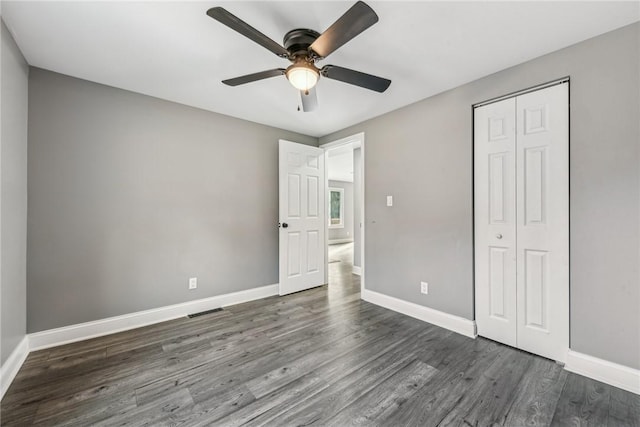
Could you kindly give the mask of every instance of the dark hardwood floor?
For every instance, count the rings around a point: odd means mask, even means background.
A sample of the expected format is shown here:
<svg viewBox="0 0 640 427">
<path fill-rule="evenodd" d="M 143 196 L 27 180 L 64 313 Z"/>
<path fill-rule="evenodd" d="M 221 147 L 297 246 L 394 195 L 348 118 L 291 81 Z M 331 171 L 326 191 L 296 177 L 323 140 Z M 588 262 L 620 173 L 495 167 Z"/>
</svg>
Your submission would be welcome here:
<svg viewBox="0 0 640 427">
<path fill-rule="evenodd" d="M 567 372 L 554 362 L 481 338 L 471 339 L 359 300 L 359 278 L 351 274 L 351 254 L 346 244 L 332 247 L 330 274 L 330 285 L 283 297 L 274 297 L 229 307 L 222 311 L 190 319 L 184 318 L 112 335 L 31 353 L 1 404 L 1 423 L 6 426 L 49 425 L 99 426 L 134 425 L 305 426 L 310 425 L 457 426 L 640 426 L 640 396 Z"/>
</svg>

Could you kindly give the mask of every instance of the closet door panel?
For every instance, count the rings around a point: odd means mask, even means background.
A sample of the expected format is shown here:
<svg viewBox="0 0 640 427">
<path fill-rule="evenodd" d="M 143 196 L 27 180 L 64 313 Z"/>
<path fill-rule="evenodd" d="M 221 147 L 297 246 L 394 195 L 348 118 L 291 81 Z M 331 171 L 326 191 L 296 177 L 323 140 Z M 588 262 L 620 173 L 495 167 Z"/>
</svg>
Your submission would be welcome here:
<svg viewBox="0 0 640 427">
<path fill-rule="evenodd" d="M 516 245 L 517 261 L 517 347 L 559 361 L 564 361 L 568 344 L 568 313 L 569 301 L 568 284 L 569 276 L 568 253 L 569 232 L 568 197 L 568 84 L 561 84 L 516 97 L 517 123 L 516 149 L 517 215 Z"/>
<path fill-rule="evenodd" d="M 515 145 L 515 99 L 512 98 L 475 109 L 474 114 L 474 139 L 475 231 L 475 248 L 476 318 L 479 335 L 516 347 L 516 271 L 515 234 L 516 230 Z"/>
</svg>

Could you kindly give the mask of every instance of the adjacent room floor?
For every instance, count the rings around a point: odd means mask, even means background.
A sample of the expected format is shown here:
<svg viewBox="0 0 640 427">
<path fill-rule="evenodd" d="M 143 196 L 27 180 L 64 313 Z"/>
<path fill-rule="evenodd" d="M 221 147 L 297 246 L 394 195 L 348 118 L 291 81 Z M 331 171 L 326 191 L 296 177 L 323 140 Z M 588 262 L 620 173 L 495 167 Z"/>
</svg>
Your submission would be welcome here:
<svg viewBox="0 0 640 427">
<path fill-rule="evenodd" d="M 351 274 L 351 258 L 345 245 L 331 247 L 329 270 L 329 285 L 283 297 L 274 297 L 225 308 L 219 312 L 190 319 L 184 318 L 122 333 L 31 353 L 2 402 L 2 425 L 109 425 L 218 425 L 223 426 L 256 425 L 335 425 L 433 426 L 448 425 L 486 426 L 490 425 L 517 426 L 549 425 L 636 426 L 640 425 L 640 396 L 564 371 L 557 363 L 481 338 L 471 339 L 360 300 L 360 277 Z"/>
</svg>

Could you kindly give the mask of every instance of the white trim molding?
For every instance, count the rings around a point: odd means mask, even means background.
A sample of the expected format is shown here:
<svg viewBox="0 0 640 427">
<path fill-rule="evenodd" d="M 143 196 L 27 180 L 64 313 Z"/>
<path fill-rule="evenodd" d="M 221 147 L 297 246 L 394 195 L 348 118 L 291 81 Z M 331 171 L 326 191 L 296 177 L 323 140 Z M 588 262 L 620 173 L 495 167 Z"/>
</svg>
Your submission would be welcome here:
<svg viewBox="0 0 640 427">
<path fill-rule="evenodd" d="M 365 203 L 365 188 L 366 184 L 365 177 L 365 133 L 361 132 L 356 134 L 327 143 L 318 146 L 325 150 L 325 156 L 328 156 L 329 149 L 349 144 L 353 144 L 353 150 L 361 148 L 360 165 L 360 211 L 361 219 L 360 223 L 361 257 L 361 271 L 364 272 L 366 267 L 365 262 L 365 244 L 366 234 L 364 218 L 366 218 Z M 360 284 L 361 294 L 364 295 L 365 287 L 365 276 L 362 272 Z M 325 278 L 328 278 L 328 262 L 324 265 L 325 271 Z M 326 229 L 325 238 L 328 246 L 328 226 Z M 328 174 L 325 174 L 326 184 L 328 187 Z M 325 193 L 325 204 L 327 200 L 327 196 Z M 354 227 L 358 226 L 356 223 Z"/>
<path fill-rule="evenodd" d="M 328 244 L 330 245 L 346 243 L 351 243 L 354 241 L 353 238 L 343 238 L 341 239 L 336 239 L 328 240 Z"/>
<path fill-rule="evenodd" d="M 187 302 L 108 318 L 29 334 L 29 346 L 31 350 L 38 350 L 93 338 L 178 318 L 191 314 L 268 297 L 278 294 L 278 284 L 270 285 Z"/>
<path fill-rule="evenodd" d="M 352 273 L 356 275 L 361 276 L 361 267 L 359 266 L 355 266 L 355 264 L 352 268 Z"/>
<path fill-rule="evenodd" d="M 568 350 L 565 365 L 566 370 L 610 385 L 640 395 L 640 370 L 635 369 L 591 356 L 571 350 Z"/>
<path fill-rule="evenodd" d="M 25 336 L 3 364 L 0 368 L 0 401 L 4 396 L 4 395 L 13 381 L 15 377 L 25 361 L 29 353 L 29 341 L 28 336 Z"/>
<path fill-rule="evenodd" d="M 402 300 L 373 291 L 365 289 L 362 294 L 362 299 L 369 302 L 383 307 L 444 328 L 471 338 L 477 337 L 475 321 L 467 319 L 413 303 Z"/>
</svg>

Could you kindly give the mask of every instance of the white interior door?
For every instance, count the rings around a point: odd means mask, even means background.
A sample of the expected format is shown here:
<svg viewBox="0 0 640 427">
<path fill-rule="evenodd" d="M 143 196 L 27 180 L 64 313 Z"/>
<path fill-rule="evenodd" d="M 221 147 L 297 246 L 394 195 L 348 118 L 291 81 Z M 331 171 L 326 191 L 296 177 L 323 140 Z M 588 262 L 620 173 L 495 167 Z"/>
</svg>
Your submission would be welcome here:
<svg viewBox="0 0 640 427">
<path fill-rule="evenodd" d="M 324 150 L 319 148 L 281 140 L 279 144 L 279 215 L 280 219 L 279 238 L 279 269 L 280 273 L 279 290 L 280 295 L 296 292 L 325 284 L 325 224 L 326 220 Z"/>
<path fill-rule="evenodd" d="M 516 159 L 515 98 L 510 98 L 474 110 L 474 114 L 475 210 L 476 321 L 479 333 L 488 338 L 513 346 L 517 346 L 516 323 L 516 181 Z"/>
<path fill-rule="evenodd" d="M 480 335 L 559 361 L 564 361 L 569 341 L 569 301 L 568 130 L 568 84 L 560 84 L 477 108 L 474 112 L 475 241 L 476 321 Z"/>
<path fill-rule="evenodd" d="M 518 96 L 516 100 L 517 114 L 517 248 L 518 348 L 563 362 L 568 348 L 569 326 L 569 195 L 568 106 L 568 84 L 560 84 L 545 89 Z"/>
</svg>

